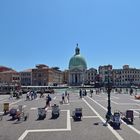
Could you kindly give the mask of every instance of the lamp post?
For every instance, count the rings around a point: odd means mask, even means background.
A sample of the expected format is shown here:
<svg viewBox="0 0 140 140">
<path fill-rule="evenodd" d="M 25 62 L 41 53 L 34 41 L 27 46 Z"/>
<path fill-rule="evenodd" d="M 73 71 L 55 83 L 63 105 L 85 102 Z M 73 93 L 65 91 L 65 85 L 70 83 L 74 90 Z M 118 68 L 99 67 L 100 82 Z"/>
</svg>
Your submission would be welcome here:
<svg viewBox="0 0 140 140">
<path fill-rule="evenodd" d="M 106 115 L 107 123 L 110 119 L 112 114 L 111 111 L 111 106 L 110 95 L 112 88 L 110 81 L 110 77 L 109 72 L 108 70 L 108 74 L 107 87 L 108 101 L 107 114 Z"/>
<path fill-rule="evenodd" d="M 82 77 L 82 87 L 84 87 L 85 77 L 85 70 L 83 70 Z"/>
</svg>

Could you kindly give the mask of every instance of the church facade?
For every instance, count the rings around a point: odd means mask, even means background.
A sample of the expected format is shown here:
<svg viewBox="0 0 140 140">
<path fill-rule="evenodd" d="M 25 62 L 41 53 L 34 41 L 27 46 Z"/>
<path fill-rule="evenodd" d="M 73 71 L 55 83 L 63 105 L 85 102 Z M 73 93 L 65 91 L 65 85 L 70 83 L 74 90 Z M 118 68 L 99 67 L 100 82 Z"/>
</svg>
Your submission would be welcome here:
<svg viewBox="0 0 140 140">
<path fill-rule="evenodd" d="M 77 43 L 77 47 L 76 47 L 74 56 L 72 56 L 69 62 L 69 69 L 68 80 L 68 84 L 71 86 L 82 86 L 84 84 L 86 76 L 87 64 L 84 58 L 84 57 L 81 56 L 80 51 L 80 47 L 79 49 L 78 45 Z"/>
</svg>

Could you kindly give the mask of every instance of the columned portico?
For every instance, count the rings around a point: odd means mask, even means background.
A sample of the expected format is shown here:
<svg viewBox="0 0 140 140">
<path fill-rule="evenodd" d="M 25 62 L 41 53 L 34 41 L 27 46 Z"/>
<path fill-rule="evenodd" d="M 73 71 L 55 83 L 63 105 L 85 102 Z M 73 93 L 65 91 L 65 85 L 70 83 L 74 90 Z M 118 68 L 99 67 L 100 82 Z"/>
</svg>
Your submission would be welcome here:
<svg viewBox="0 0 140 140">
<path fill-rule="evenodd" d="M 70 78 L 69 83 L 71 83 L 73 85 L 81 85 L 83 83 L 83 79 L 82 76 L 83 78 L 83 73 L 81 72 L 82 73 L 70 71 L 69 76 L 69 80 Z"/>
</svg>

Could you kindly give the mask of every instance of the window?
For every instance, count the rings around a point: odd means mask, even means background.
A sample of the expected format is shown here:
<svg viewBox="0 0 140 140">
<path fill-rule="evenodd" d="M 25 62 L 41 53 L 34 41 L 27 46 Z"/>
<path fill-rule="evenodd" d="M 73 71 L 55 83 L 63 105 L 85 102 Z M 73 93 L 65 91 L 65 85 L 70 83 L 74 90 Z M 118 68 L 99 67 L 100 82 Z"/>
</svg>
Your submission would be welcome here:
<svg viewBox="0 0 140 140">
<path fill-rule="evenodd" d="M 42 77 L 42 74 L 40 73 L 39 72 L 38 77 Z"/>
</svg>

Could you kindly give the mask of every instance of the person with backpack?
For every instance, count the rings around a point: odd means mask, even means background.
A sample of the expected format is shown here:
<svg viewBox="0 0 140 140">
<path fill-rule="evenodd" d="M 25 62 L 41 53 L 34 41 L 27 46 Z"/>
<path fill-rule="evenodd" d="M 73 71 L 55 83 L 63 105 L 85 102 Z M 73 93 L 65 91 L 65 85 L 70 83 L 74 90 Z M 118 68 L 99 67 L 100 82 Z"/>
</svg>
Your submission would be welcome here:
<svg viewBox="0 0 140 140">
<path fill-rule="evenodd" d="M 49 94 L 48 95 L 46 101 L 46 107 L 50 107 L 50 103 L 52 99 L 51 98 Z"/>
</svg>

